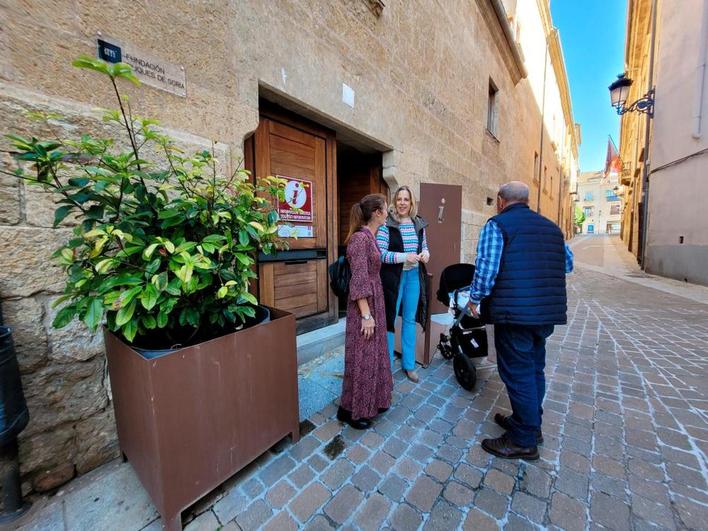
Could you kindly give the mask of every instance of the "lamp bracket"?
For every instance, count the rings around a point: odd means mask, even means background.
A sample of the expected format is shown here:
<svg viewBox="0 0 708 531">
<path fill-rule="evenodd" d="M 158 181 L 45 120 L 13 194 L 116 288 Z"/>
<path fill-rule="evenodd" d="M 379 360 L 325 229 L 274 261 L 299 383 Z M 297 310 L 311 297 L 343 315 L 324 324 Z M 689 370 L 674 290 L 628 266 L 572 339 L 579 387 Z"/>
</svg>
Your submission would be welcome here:
<svg viewBox="0 0 708 531">
<path fill-rule="evenodd" d="M 655 92 L 653 88 L 641 98 L 637 100 L 628 106 L 620 105 L 622 106 L 616 106 L 617 112 L 620 115 L 634 111 L 647 114 L 650 118 L 654 118 L 654 105 L 655 101 L 654 96 Z"/>
</svg>

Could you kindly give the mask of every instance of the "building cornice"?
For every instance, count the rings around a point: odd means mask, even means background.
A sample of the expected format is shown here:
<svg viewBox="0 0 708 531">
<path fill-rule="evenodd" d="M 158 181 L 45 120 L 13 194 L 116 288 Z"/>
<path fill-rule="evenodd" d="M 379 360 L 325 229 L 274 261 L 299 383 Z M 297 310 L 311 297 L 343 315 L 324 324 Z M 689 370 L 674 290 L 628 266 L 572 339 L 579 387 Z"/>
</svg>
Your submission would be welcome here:
<svg viewBox="0 0 708 531">
<path fill-rule="evenodd" d="M 513 32 L 509 22 L 507 14 L 500 0 L 475 0 L 485 21 L 489 27 L 500 49 L 505 64 L 509 70 L 514 84 L 516 84 L 528 75 L 520 49 L 514 38 Z"/>
<path fill-rule="evenodd" d="M 561 102 L 565 118 L 567 128 L 572 129 L 574 124 L 569 84 L 566 68 L 558 31 L 556 28 L 552 28 L 549 38 L 549 47 L 551 60 L 558 84 L 561 98 Z"/>
<path fill-rule="evenodd" d="M 651 4 L 650 0 L 629 0 L 627 15 L 627 27 L 625 53 L 625 70 L 629 77 L 634 79 L 637 70 L 643 68 L 646 60 L 646 52 L 649 46 L 649 32 L 651 9 Z"/>
<path fill-rule="evenodd" d="M 628 100 L 633 101 L 644 95 L 648 63 L 650 40 L 651 0 L 628 0 L 625 48 L 624 71 L 635 82 L 630 89 Z M 636 133 L 636 129 L 646 116 L 635 113 L 627 113 L 621 117 L 620 140 L 620 155 L 623 160 L 628 161 L 636 159 L 630 137 Z"/>
<path fill-rule="evenodd" d="M 549 2 L 548 0 L 537 0 L 537 5 L 541 18 L 549 49 L 549 53 L 559 90 L 566 128 L 571 137 L 571 148 L 577 160 L 578 145 L 580 144 L 579 131 L 579 124 L 575 123 L 573 115 L 571 95 L 565 62 L 558 30 L 553 25 Z"/>
<path fill-rule="evenodd" d="M 552 17 L 551 17 L 549 0 L 537 0 L 537 4 L 538 10 L 541 16 L 544 32 L 545 35 L 547 35 L 553 30 Z"/>
</svg>

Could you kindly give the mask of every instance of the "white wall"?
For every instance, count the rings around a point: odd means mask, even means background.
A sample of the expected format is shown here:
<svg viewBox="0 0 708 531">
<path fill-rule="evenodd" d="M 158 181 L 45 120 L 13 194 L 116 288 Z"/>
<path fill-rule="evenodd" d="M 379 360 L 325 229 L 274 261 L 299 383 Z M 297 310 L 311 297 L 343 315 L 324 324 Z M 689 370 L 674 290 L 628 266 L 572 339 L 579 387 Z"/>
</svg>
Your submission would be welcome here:
<svg viewBox="0 0 708 531">
<path fill-rule="evenodd" d="M 547 41 L 542 16 L 536 1 L 527 0 L 516 2 L 516 12 L 514 18 L 515 28 L 519 43 L 523 53 L 528 74 L 528 81 L 538 105 L 539 109 L 543 109 L 544 99 L 543 83 L 544 79 L 544 60 L 548 61 L 545 70 L 546 79 L 545 102 L 545 117 L 544 122 L 550 138 L 559 148 L 559 153 L 563 150 L 566 126 L 560 95 L 560 90 L 551 61 L 550 54 L 546 51 Z"/>
<path fill-rule="evenodd" d="M 681 278 L 690 278 L 689 272 L 697 268 L 705 269 L 703 282 L 708 283 L 708 262 L 693 264 L 699 255 L 708 258 L 708 219 L 705 206 L 708 195 L 708 153 L 698 153 L 708 148 L 708 72 L 703 72 L 703 91 L 701 99 L 698 75 L 701 53 L 708 45 L 708 0 L 665 0 L 659 13 L 658 24 L 658 44 L 655 64 L 656 106 L 650 155 L 649 222 L 647 258 L 653 272 Z M 699 138 L 693 137 L 694 117 L 700 109 L 703 131 Z"/>
<path fill-rule="evenodd" d="M 703 127 L 700 139 L 693 138 L 692 133 L 694 123 L 693 118 L 697 112 L 698 84 L 697 76 L 701 52 L 708 44 L 705 34 L 701 43 L 701 26 L 708 23 L 708 0 L 666 0 L 661 3 L 662 7 L 658 24 L 658 45 L 655 68 L 656 102 L 651 160 L 654 169 L 685 156 L 708 147 L 708 71 L 703 71 L 703 94 L 700 105 Z"/>
</svg>

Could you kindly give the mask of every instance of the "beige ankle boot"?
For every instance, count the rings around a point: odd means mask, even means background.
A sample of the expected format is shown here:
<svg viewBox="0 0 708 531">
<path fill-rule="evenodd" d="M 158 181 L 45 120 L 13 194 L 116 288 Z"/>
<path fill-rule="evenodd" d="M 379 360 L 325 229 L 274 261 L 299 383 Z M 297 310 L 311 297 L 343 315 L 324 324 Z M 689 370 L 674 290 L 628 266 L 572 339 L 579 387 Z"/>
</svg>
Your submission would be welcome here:
<svg viewBox="0 0 708 531">
<path fill-rule="evenodd" d="M 409 380 L 415 383 L 419 383 L 419 377 L 416 371 L 414 370 L 408 371 L 404 370 L 404 371 L 406 375 Z"/>
</svg>

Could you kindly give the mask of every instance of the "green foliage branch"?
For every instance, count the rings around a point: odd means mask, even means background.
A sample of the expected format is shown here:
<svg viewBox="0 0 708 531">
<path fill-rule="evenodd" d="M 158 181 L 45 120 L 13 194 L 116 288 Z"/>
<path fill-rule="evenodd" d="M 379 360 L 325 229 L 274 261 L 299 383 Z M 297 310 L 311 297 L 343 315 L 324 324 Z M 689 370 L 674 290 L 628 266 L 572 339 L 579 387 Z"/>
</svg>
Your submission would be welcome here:
<svg viewBox="0 0 708 531">
<path fill-rule="evenodd" d="M 84 55 L 73 62 L 74 66 L 99 72 L 109 78 L 120 108 L 105 111 L 103 121 L 118 125 L 125 136 L 124 148 L 119 147 L 121 138 L 100 138 L 86 133 L 77 138 L 38 139 L 9 134 L 14 159 L 21 164 L 15 172 L 0 170 L 55 193 L 59 198 L 54 220 L 55 228 L 71 215 L 77 222 L 72 238 L 53 255 L 68 276 L 64 292 L 53 304 L 61 306 L 52 325 L 62 328 L 78 317 L 94 332 L 101 323 L 131 343 L 153 349 L 208 339 L 233 330 L 255 313 L 256 298 L 249 292 L 249 283 L 256 278 L 255 259 L 259 250 L 269 254 L 284 245 L 277 235 L 278 216 L 273 207 L 273 199 L 284 200 L 284 180 L 269 176 L 254 183 L 248 172 L 239 168 L 225 176 L 220 174 L 214 148 L 186 155 L 171 138 L 159 131 L 157 121 L 133 115 L 128 98 L 119 92 L 118 83 L 121 79 L 140 84 L 128 64 L 111 64 Z M 147 150 L 160 155 L 158 160 L 140 155 Z"/>
<path fill-rule="evenodd" d="M 575 225 L 581 227 L 584 222 L 586 218 L 586 216 L 584 212 L 580 207 L 576 206 L 575 205 L 574 214 L 574 221 Z"/>
</svg>

